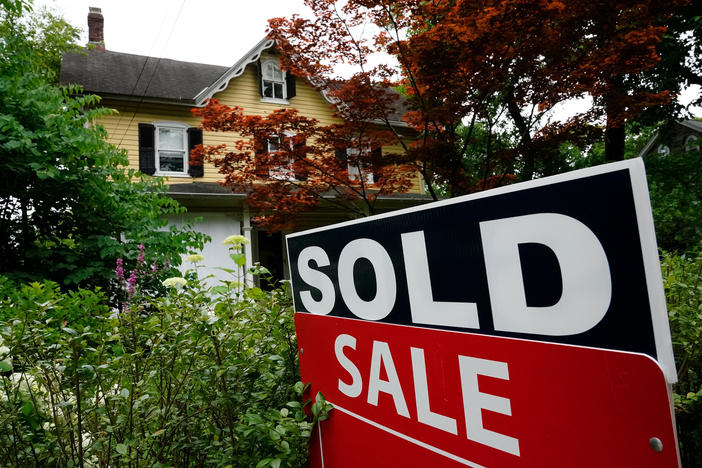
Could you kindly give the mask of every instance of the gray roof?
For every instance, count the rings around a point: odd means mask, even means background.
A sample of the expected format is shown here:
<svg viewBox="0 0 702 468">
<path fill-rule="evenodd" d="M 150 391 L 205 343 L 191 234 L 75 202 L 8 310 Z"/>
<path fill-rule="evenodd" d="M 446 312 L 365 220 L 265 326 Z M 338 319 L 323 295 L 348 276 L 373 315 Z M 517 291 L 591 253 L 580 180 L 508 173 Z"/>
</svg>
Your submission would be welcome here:
<svg viewBox="0 0 702 468">
<path fill-rule="evenodd" d="M 691 119 L 679 122 L 682 125 L 702 133 L 702 121 L 694 120 Z"/>
<path fill-rule="evenodd" d="M 75 84 L 82 85 L 85 91 L 98 94 L 163 100 L 186 104 L 194 104 L 196 96 L 228 70 L 228 67 L 210 65 L 107 51 L 91 50 L 80 53 L 67 53 L 63 55 L 60 81 L 62 85 Z"/>
</svg>

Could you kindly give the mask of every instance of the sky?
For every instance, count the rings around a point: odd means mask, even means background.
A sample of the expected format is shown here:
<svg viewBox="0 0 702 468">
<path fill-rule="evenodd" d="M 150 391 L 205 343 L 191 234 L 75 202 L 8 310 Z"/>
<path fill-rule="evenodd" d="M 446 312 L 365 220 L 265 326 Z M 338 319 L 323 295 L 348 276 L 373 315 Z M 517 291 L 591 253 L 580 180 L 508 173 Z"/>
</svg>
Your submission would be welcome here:
<svg viewBox="0 0 702 468">
<path fill-rule="evenodd" d="M 61 14 L 72 25 L 83 29 L 81 43 L 87 43 L 87 15 L 90 7 L 101 8 L 104 19 L 104 33 L 106 48 L 113 51 L 225 66 L 231 66 L 265 36 L 268 18 L 283 16 L 288 17 L 295 13 L 309 17 L 311 13 L 301 0 L 35 0 L 34 7 L 47 6 Z M 575 112 L 585 110 L 589 105 L 589 101 L 585 100 L 578 103 L 568 102 L 562 115 L 571 115 Z M 685 91 L 679 98 L 682 103 L 688 103 L 702 91 L 696 86 Z M 693 115 L 702 116 L 702 108 L 694 108 Z M 341 75 L 345 75 L 344 70 L 337 70 Z"/>
<path fill-rule="evenodd" d="M 231 66 L 265 36 L 268 18 L 310 12 L 301 0 L 50 0 L 34 0 L 35 8 L 45 5 L 58 12 L 71 24 L 85 30 L 80 42 L 87 43 L 87 18 L 89 7 L 101 8 L 104 19 L 104 32 L 106 48 L 113 51 L 225 66 Z"/>
</svg>

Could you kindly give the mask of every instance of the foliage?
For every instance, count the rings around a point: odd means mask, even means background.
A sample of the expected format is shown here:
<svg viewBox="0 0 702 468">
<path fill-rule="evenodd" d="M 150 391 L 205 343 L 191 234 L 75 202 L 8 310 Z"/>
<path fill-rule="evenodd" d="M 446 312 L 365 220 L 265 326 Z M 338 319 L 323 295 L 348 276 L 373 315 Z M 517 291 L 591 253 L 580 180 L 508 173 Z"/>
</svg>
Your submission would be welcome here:
<svg viewBox="0 0 702 468">
<path fill-rule="evenodd" d="M 664 156 L 656 152 L 649 153 L 645 159 L 649 184 L 649 188 L 658 244 L 664 250 L 682 252 L 693 249 L 702 241 L 702 151 L 698 150 L 669 154 Z"/>
<path fill-rule="evenodd" d="M 137 239 L 143 239 L 152 258 L 165 257 L 175 264 L 180 263 L 180 254 L 201 245 L 204 237 L 187 229 L 165 229 L 165 216 L 184 211 L 175 201 L 166 197 L 162 182 L 148 179 L 131 170 L 124 169 L 128 162 L 126 154 L 106 143 L 106 132 L 101 127 L 91 127 L 87 124 L 110 111 L 96 107 L 99 99 L 95 96 L 73 97 L 80 90 L 76 87 L 62 88 L 50 84 L 38 69 L 45 61 L 22 36 L 9 36 L 0 45 L 0 228 L 0 272 L 21 280 L 48 278 L 64 285 L 106 285 L 112 273 L 113 259 L 136 251 Z"/>
<path fill-rule="evenodd" d="M 0 335 L 3 341 L 0 384 L 0 415 L 5 429 L 0 432 L 0 459 L 5 466 L 183 466 L 302 467 L 306 459 L 308 438 L 315 422 L 326 417 L 328 409 L 321 395 L 303 404 L 301 398 L 306 388 L 299 380 L 298 359 L 289 294 L 284 286 L 269 293 L 234 280 L 208 289 L 197 279 L 198 263 L 181 278 L 165 282 L 169 292 L 160 298 L 147 295 L 142 287 L 161 275 L 138 259 L 133 281 L 120 274 L 125 300 L 121 311 L 108 308 L 100 290 L 61 293 L 54 282 L 32 283 L 18 287 L 6 280 L 0 281 Z M 240 258 L 240 243 L 232 246 L 233 258 Z"/>
<path fill-rule="evenodd" d="M 27 56 L 33 63 L 37 72 L 42 74 L 51 84 L 58 84 L 60 74 L 61 54 L 67 51 L 77 51 L 81 48 L 76 44 L 80 34 L 80 30 L 67 23 L 64 19 L 44 6 L 39 11 L 32 11 L 30 3 L 18 2 L 12 2 L 9 8 L 0 11 L 0 37 L 4 38 L 21 37 L 25 38 L 23 45 L 32 52 Z"/>
<path fill-rule="evenodd" d="M 654 66 L 660 60 L 655 48 L 666 30 L 663 24 L 684 1 L 636 0 L 621 2 L 566 2 L 535 0 L 512 0 L 439 2 L 368 0 L 358 1 L 307 0 L 315 18 L 275 18 L 270 21 L 271 33 L 283 53 L 285 66 L 296 75 L 310 77 L 310 82 L 335 100 L 340 114 L 353 117 L 355 111 L 372 109 L 374 121 L 388 124 L 391 105 L 378 90 L 396 85 L 406 95 L 411 109 L 404 118 L 421 137 L 412 145 L 400 141 L 408 161 L 415 164 L 434 196 L 436 186 L 452 196 L 490 186 L 481 179 L 508 181 L 516 177 L 521 181 L 567 168 L 560 150 L 565 142 L 582 148 L 603 135 L 596 126 L 605 123 L 606 159 L 623 159 L 624 122 L 648 107 L 670 101 L 666 89 L 652 90 L 630 85 L 631 78 Z M 471 128 L 492 128 L 501 118 L 509 123 L 510 149 L 493 154 L 471 136 Z M 593 97 L 594 107 L 562 123 L 550 117 L 559 104 L 583 96 Z M 370 66 L 370 57 L 377 52 L 389 53 L 399 61 L 399 71 L 385 65 Z M 357 72 L 351 79 L 340 81 L 330 73 L 336 64 L 354 65 Z M 484 162 L 466 173 L 465 158 L 472 159 L 476 153 L 483 154 Z M 369 38 L 362 37 L 368 23 L 373 24 L 378 32 Z"/>
<path fill-rule="evenodd" d="M 700 466 L 702 462 L 702 309 L 702 248 L 695 254 L 678 256 L 664 252 L 662 256 L 662 269 L 679 381 L 674 388 L 674 399 L 683 466 Z"/>
<path fill-rule="evenodd" d="M 412 184 L 413 168 L 390 154 L 379 154 L 380 146 L 392 141 L 393 137 L 366 121 L 367 116 L 341 124 L 321 125 L 316 119 L 305 117 L 293 109 L 279 109 L 264 116 L 244 114 L 242 108 L 226 106 L 212 99 L 203 109 L 192 109 L 195 115 L 202 118 L 202 126 L 205 130 L 235 132 L 242 138 L 231 145 L 196 147 L 191 158 L 201 163 L 203 159 L 211 160 L 225 176 L 224 184 L 249 193 L 249 205 L 261 215 L 256 220 L 269 231 L 280 231 L 291 227 L 297 215 L 324 202 L 332 204 L 345 211 L 361 216 L 374 214 L 378 196 L 407 191 Z"/>
</svg>

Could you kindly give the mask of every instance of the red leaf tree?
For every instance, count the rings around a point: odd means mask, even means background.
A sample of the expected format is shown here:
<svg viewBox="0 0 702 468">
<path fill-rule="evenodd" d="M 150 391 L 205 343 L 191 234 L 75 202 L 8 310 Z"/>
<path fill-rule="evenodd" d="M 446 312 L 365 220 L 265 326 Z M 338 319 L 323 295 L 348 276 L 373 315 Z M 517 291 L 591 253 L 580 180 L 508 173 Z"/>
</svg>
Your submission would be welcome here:
<svg viewBox="0 0 702 468">
<path fill-rule="evenodd" d="M 244 114 L 242 108 L 226 106 L 213 99 L 202 109 L 193 109 L 193 113 L 202 118 L 201 125 L 207 131 L 236 132 L 240 138 L 230 145 L 197 146 L 190 155 L 194 161 L 211 160 L 225 177 L 223 184 L 248 194 L 249 205 L 260 215 L 254 219 L 268 231 L 279 231 L 291 228 L 300 214 L 323 203 L 332 205 L 343 211 L 361 216 L 375 214 L 378 197 L 398 192 L 406 192 L 412 185 L 416 173 L 411 165 L 404 163 L 405 156 L 379 152 L 381 146 L 393 141 L 394 137 L 365 116 L 339 124 L 320 125 L 317 120 L 302 115 L 295 109 L 278 109 L 265 116 Z"/>
<path fill-rule="evenodd" d="M 369 90 L 379 82 L 397 82 L 405 91 L 412 109 L 406 119 L 423 137 L 407 151 L 431 187 L 444 186 L 451 195 L 482 188 L 484 179 L 515 172 L 523 180 L 539 174 L 536 163 L 553 155 L 562 141 L 584 145 L 601 136 L 598 130 L 603 128 L 608 160 L 623 159 L 624 123 L 647 107 L 665 103 L 671 98 L 665 90 L 649 89 L 634 77 L 655 65 L 659 59 L 656 48 L 666 30 L 661 24 L 686 0 L 619 0 L 615 1 L 491 0 L 426 1 L 420 0 L 306 0 L 314 15 L 313 21 L 299 17 L 271 19 L 271 34 L 287 57 L 295 57 L 286 64 L 292 71 L 314 77 L 321 88 L 330 86 L 329 72 L 335 64 L 354 64 L 359 70 L 355 84 L 364 83 Z M 479 174 L 466 174 L 463 162 L 474 136 L 475 124 L 501 118 L 507 121 L 515 136 L 510 151 L 486 155 Z M 586 96 L 593 98 L 592 108 L 561 123 L 547 120 L 555 107 L 572 99 Z M 395 73 L 386 66 L 368 67 L 368 57 L 376 50 L 394 55 L 401 68 Z M 360 39 L 353 33 L 368 22 L 376 26 L 377 32 L 369 41 Z M 330 90 L 348 97 L 342 88 Z"/>
<path fill-rule="evenodd" d="M 551 0 L 346 0 L 305 0 L 313 14 L 312 20 L 297 16 L 271 19 L 269 36 L 277 42 L 282 67 L 297 76 L 303 76 L 332 102 L 344 124 L 325 126 L 292 110 L 279 110 L 267 116 L 245 116 L 241 109 L 225 107 L 215 101 L 195 114 L 202 116 L 204 129 L 237 132 L 244 139 L 231 148 L 203 148 L 202 155 L 213 160 L 225 177 L 225 183 L 250 192 L 251 206 L 264 212 L 264 219 L 277 229 L 286 225 L 285 217 L 317 205 L 323 200 L 341 205 L 359 214 L 371 214 L 378 195 L 407 190 L 413 171 L 422 175 L 430 195 L 457 195 L 568 169 L 559 159 L 563 142 L 583 147 L 598 138 L 605 138 L 607 160 L 623 159 L 624 123 L 645 109 L 669 101 L 669 92 L 651 88 L 636 76 L 658 63 L 656 48 L 666 28 L 660 25 L 686 0 L 555 1 Z M 563 122 L 551 119 L 555 109 L 574 98 L 592 97 L 593 106 Z M 404 123 L 414 131 L 415 138 L 408 139 L 391 117 L 402 107 Z M 398 154 L 376 157 L 375 147 L 393 144 L 403 150 Z M 394 67 L 372 60 L 377 53 L 390 54 L 399 65 Z M 356 73 L 344 79 L 332 74 L 340 65 L 353 67 Z M 344 158 L 336 157 L 342 148 L 353 148 Z M 373 173 L 373 184 L 368 184 L 364 173 Z M 277 139 L 271 146 L 270 135 Z"/>
</svg>

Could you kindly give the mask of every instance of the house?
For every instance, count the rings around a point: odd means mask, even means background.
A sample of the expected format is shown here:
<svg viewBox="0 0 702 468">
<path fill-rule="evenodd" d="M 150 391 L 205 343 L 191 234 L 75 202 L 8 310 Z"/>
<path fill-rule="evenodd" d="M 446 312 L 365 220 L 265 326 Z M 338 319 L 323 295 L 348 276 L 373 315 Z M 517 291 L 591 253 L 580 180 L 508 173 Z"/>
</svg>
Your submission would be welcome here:
<svg viewBox="0 0 702 468">
<path fill-rule="evenodd" d="M 665 156 L 671 153 L 680 153 L 694 151 L 698 151 L 702 145 L 702 121 L 689 119 L 672 123 L 670 127 L 658 131 L 653 135 L 637 156 L 644 158 L 649 154 L 655 152 L 662 156 Z"/>
<path fill-rule="evenodd" d="M 197 229 L 213 238 L 203 251 L 209 272 L 218 277 L 224 274 L 215 267 L 231 267 L 228 251 L 220 242 L 231 234 L 242 234 L 252 241 L 246 247 L 248 263 L 257 261 L 271 269 L 275 277 L 283 279 L 287 274 L 284 240 L 281 234 L 269 235 L 253 226 L 245 193 L 235 193 L 217 182 L 223 178 L 212 164 L 189 167 L 189 150 L 198 144 L 214 145 L 231 143 L 234 136 L 230 133 L 204 132 L 197 128 L 200 121 L 191 114 L 191 108 L 204 106 L 209 98 L 216 98 L 223 104 L 242 107 L 246 113 L 264 115 L 280 107 L 292 107 L 324 124 L 338 122 L 325 98 L 305 80 L 280 70 L 274 41 L 264 38 L 230 67 L 225 67 L 106 51 L 103 34 L 104 19 L 99 8 L 91 8 L 88 17 L 90 47 L 86 52 L 65 54 L 62 61 L 61 84 L 82 84 L 84 91 L 102 96 L 102 106 L 118 110 L 117 114 L 105 117 L 99 122 L 108 132 L 110 142 L 127 151 L 130 166 L 155 177 L 166 177 L 170 195 L 188 209 L 188 218 L 203 218 Z M 421 179 L 417 176 L 409 192 L 388 197 L 378 197 L 377 207 L 381 212 L 398 209 L 429 201 L 423 190 Z M 298 227 L 307 228 L 350 219 L 351 215 L 329 205 L 321 207 L 308 214 Z M 402 120 L 402 109 L 400 105 L 391 119 L 399 134 L 412 138 L 412 132 Z M 182 223 L 185 219 L 171 219 L 171 223 Z"/>
</svg>

